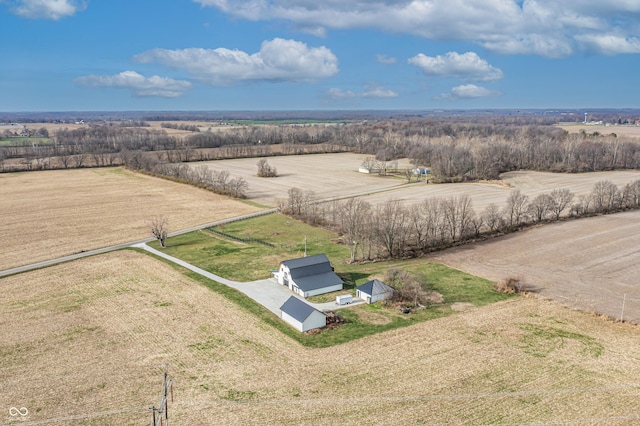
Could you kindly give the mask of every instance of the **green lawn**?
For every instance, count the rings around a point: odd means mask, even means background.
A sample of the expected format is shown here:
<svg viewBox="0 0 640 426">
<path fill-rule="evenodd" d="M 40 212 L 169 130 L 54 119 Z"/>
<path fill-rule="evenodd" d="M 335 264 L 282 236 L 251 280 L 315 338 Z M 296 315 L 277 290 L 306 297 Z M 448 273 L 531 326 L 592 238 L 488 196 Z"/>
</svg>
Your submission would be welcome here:
<svg viewBox="0 0 640 426">
<path fill-rule="evenodd" d="M 336 235 L 322 228 L 313 227 L 279 214 L 272 214 L 248 220 L 234 222 L 216 229 L 243 239 L 257 239 L 270 243 L 276 247 L 255 243 L 244 243 L 218 236 L 205 230 L 169 238 L 164 252 L 198 266 L 208 271 L 232 280 L 249 281 L 271 277 L 270 270 L 276 269 L 281 261 L 291 258 L 302 257 L 305 251 L 305 237 L 308 255 L 325 253 L 336 267 L 348 258 L 348 248 L 334 243 Z M 158 242 L 153 242 L 150 246 L 158 248 Z"/>
<path fill-rule="evenodd" d="M 348 248 L 336 243 L 337 235 L 325 229 L 313 227 L 279 214 L 273 214 L 227 224 L 221 231 L 239 238 L 260 240 L 271 245 L 254 242 L 240 242 L 222 237 L 206 230 L 169 238 L 164 252 L 231 280 L 248 281 L 271 277 L 270 271 L 277 268 L 280 261 L 302 256 L 305 250 L 304 243 L 306 237 L 308 255 L 324 253 L 329 257 L 336 272 L 345 280 L 345 289 L 340 292 L 312 297 L 309 301 L 320 302 L 335 300 L 336 294 L 352 293 L 355 297 L 355 288 L 375 276 L 382 276 L 390 268 L 402 269 L 411 273 L 418 279 L 424 289 L 436 291 L 443 295 L 444 303 L 416 310 L 409 314 L 402 313 L 396 309 L 385 307 L 381 304 L 354 306 L 337 311 L 348 321 L 339 327 L 316 335 L 308 335 L 297 332 L 266 309 L 237 291 L 192 273 L 185 273 L 263 319 L 267 323 L 277 328 L 306 346 L 317 347 L 327 347 L 369 335 L 449 315 L 455 312 L 450 306 L 458 302 L 481 306 L 514 297 L 494 291 L 491 282 L 425 259 L 348 264 L 344 261 L 349 258 Z M 155 241 L 152 246 L 159 248 Z"/>
<path fill-rule="evenodd" d="M 15 136 L 17 137 L 4 138 L 0 138 L 0 146 L 8 146 L 6 147 L 15 146 L 30 146 L 34 144 L 41 145 L 48 145 L 52 143 L 51 139 L 42 137 L 25 137 Z"/>
</svg>

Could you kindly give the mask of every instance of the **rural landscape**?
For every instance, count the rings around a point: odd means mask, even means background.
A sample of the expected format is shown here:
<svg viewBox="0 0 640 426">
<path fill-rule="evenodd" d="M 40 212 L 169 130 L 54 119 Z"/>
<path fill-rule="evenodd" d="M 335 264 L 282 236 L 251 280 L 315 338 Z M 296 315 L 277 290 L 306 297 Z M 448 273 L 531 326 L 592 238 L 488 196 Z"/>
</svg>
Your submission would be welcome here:
<svg viewBox="0 0 640 426">
<path fill-rule="evenodd" d="M 338 419 L 345 424 L 634 424 L 638 423 L 640 291 L 637 286 L 640 261 L 637 237 L 640 233 L 640 143 L 634 126 L 607 127 L 608 135 L 578 124 L 510 123 L 509 116 L 493 118 L 504 124 L 487 124 L 485 119 L 395 119 L 219 124 L 214 119 L 157 123 L 136 117 L 126 126 L 113 123 L 52 124 L 48 122 L 6 124 L 0 147 L 4 159 L 0 182 L 2 253 L 0 260 L 1 373 L 5 387 L 0 406 L 26 411 L 5 411 L 5 424 L 147 424 L 169 413 L 172 424 L 320 424 Z M 302 333 L 289 325 L 269 305 L 270 284 L 291 295 L 271 276 L 282 261 L 325 253 L 344 285 L 341 290 L 306 298 L 334 319 L 326 327 Z M 393 286 L 395 298 L 368 304 L 357 300 L 356 288 L 375 278 Z M 9 129 L 47 129 L 22 137 Z M 356 303 L 340 307 L 335 300 L 349 294 Z M 138 134 L 145 145 L 131 146 L 130 135 Z M 107 136 L 111 147 L 105 151 L 99 135 Z M 490 164 L 483 161 L 486 149 L 492 151 Z"/>
</svg>

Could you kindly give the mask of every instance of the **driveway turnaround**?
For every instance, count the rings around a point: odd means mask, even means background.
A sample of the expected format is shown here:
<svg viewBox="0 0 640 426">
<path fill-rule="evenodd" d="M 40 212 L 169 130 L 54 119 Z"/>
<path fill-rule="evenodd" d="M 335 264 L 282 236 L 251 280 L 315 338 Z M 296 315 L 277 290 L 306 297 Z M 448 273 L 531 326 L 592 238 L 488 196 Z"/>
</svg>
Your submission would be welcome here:
<svg viewBox="0 0 640 426">
<path fill-rule="evenodd" d="M 235 289 L 241 292 L 273 312 L 276 316 L 281 317 L 280 308 L 291 295 L 297 296 L 286 287 L 281 285 L 273 278 L 248 282 L 240 282 L 229 280 L 211 273 L 179 259 L 152 248 L 143 242 L 132 245 L 134 247 L 139 248 L 163 258 L 201 275 L 207 278 Z M 334 302 L 322 303 L 315 304 L 305 300 L 306 303 L 321 311 L 333 310 L 364 303 L 361 299 L 354 299 L 354 302 L 348 305 L 338 305 Z"/>
</svg>

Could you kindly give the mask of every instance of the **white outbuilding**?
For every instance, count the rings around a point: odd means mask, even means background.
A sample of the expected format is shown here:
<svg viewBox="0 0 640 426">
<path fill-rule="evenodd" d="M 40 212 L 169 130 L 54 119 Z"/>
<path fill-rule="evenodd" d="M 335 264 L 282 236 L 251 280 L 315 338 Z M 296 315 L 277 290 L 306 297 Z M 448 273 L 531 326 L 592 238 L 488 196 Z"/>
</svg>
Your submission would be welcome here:
<svg viewBox="0 0 640 426">
<path fill-rule="evenodd" d="M 388 299 L 393 296 L 393 288 L 376 279 L 364 283 L 356 288 L 356 297 L 365 300 L 368 304 L 374 303 L 379 300 Z"/>
<path fill-rule="evenodd" d="M 292 295 L 281 307 L 281 318 L 286 322 L 298 330 L 302 332 L 326 326 L 326 315 L 322 312 L 316 309 L 304 301 Z"/>
<path fill-rule="evenodd" d="M 343 287 L 343 280 L 335 274 L 329 260 L 325 254 L 320 254 L 311 256 L 288 260 L 281 262 L 276 275 L 279 284 L 286 286 L 295 293 L 305 298 L 316 295 L 341 290 Z"/>
</svg>

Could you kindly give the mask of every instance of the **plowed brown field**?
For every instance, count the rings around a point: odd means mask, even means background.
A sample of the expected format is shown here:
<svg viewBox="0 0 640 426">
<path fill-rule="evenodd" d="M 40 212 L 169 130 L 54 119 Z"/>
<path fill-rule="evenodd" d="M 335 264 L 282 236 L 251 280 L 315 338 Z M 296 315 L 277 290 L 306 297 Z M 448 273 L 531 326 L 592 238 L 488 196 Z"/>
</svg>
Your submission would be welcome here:
<svg viewBox="0 0 640 426">
<path fill-rule="evenodd" d="M 119 168 L 106 169 L 86 169 L 0 174 L 0 270 L 93 249 L 143 238 L 150 236 L 147 225 L 156 215 L 163 215 L 168 218 L 171 231 L 260 210 L 255 207 L 187 185 L 129 172 Z"/>
<path fill-rule="evenodd" d="M 635 180 L 640 178 L 640 171 L 632 170 L 623 171 L 568 174 L 528 171 L 507 172 L 501 175 L 502 180 L 501 184 L 493 183 L 463 183 L 434 185 L 430 184 L 399 188 L 394 190 L 363 197 L 363 199 L 373 204 L 378 204 L 390 199 L 398 200 L 407 206 L 432 197 L 453 197 L 468 195 L 476 212 L 480 213 L 488 205 L 492 203 L 501 208 L 505 205 L 512 190 L 517 188 L 531 199 L 542 193 L 548 193 L 555 189 L 568 189 L 574 193 L 576 197 L 590 193 L 596 182 L 603 180 L 610 180 L 620 187 Z"/>
<path fill-rule="evenodd" d="M 552 298 L 573 307 L 640 324 L 640 223 L 640 210 L 622 213 L 550 224 L 480 243 L 457 248 L 432 256 L 438 261 L 481 277 L 496 281 L 512 276 L 521 278 L 530 285 L 540 288 L 542 296 Z"/>
<path fill-rule="evenodd" d="M 247 194 L 251 200 L 270 206 L 277 206 L 277 199 L 286 199 L 289 188 L 295 187 L 305 190 L 313 190 L 317 197 L 322 199 L 362 193 L 370 191 L 401 186 L 405 181 L 401 179 L 390 177 L 381 177 L 376 174 L 369 174 L 359 173 L 358 169 L 364 159 L 371 156 L 361 154 L 343 153 L 336 154 L 323 154 L 280 156 L 267 158 L 268 164 L 277 169 L 278 177 L 272 178 L 265 178 L 257 177 L 257 158 L 225 160 L 197 163 L 190 163 L 193 168 L 204 164 L 215 170 L 226 170 L 233 176 L 241 176 L 247 180 L 249 187 Z M 403 168 L 411 167 L 410 162 L 405 159 L 398 161 L 397 168 Z"/>
<path fill-rule="evenodd" d="M 406 424 L 452 425 L 503 424 L 584 424 L 631 425 L 640 422 L 640 332 L 638 328 L 562 308 L 558 303 L 532 298 L 519 298 L 325 349 L 304 348 L 210 290 L 189 279 L 164 263 L 134 252 L 116 252 L 1 279 L 4 297 L 0 299 L 0 373 L 4 391 L 0 393 L 1 421 L 11 425 L 19 422 L 9 414 L 9 407 L 26 407 L 30 412 L 25 420 L 38 424 L 152 424 L 147 408 L 158 402 L 161 389 L 161 375 L 165 361 L 174 380 L 174 402 L 170 406 L 170 424 L 257 424 L 310 425 L 338 423 L 347 425 Z"/>
</svg>

